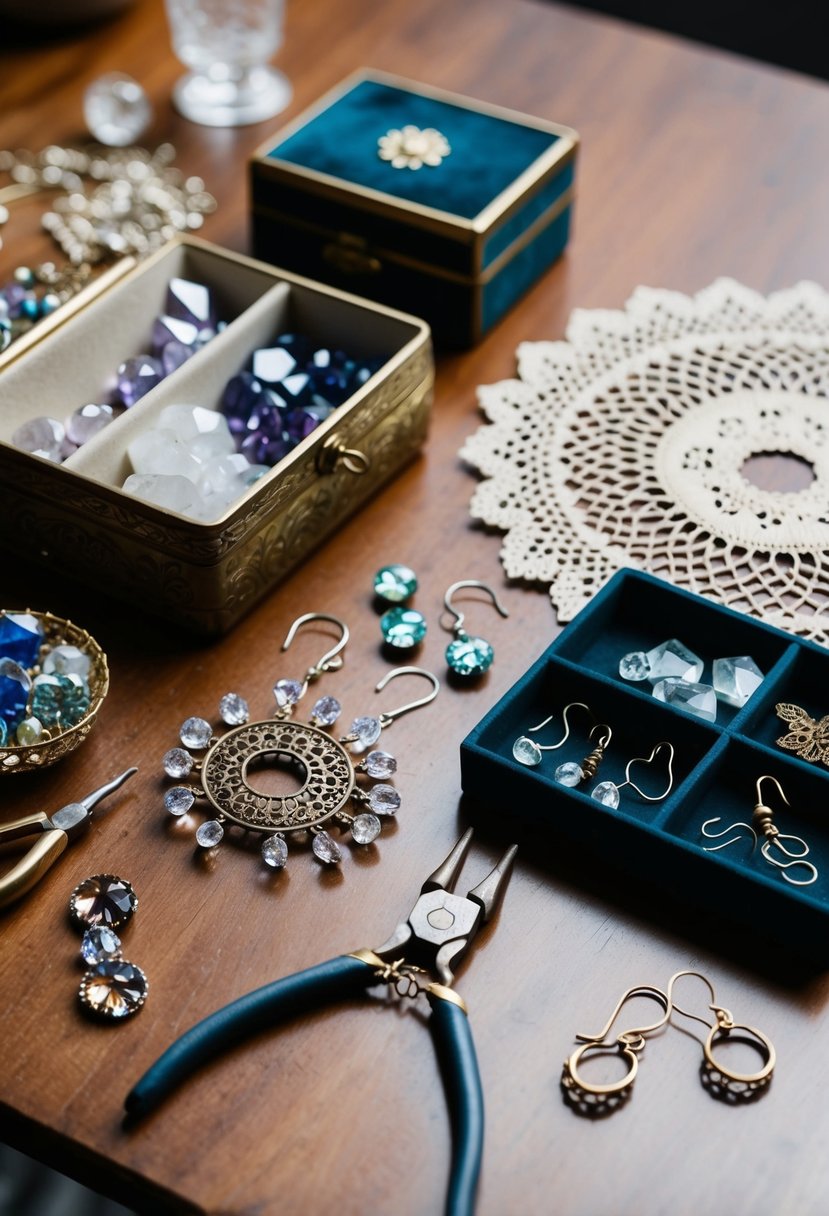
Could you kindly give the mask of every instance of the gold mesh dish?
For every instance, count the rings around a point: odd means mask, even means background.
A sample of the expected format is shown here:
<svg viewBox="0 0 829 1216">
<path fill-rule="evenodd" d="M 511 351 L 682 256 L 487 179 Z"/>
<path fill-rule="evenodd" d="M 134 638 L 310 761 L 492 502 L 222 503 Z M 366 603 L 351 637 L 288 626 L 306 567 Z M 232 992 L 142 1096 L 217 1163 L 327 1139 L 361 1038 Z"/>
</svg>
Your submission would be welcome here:
<svg viewBox="0 0 829 1216">
<path fill-rule="evenodd" d="M 109 687 L 109 674 L 106 656 L 94 638 L 85 630 L 71 622 L 47 612 L 39 612 L 28 609 L 2 609 L 0 615 L 25 613 L 36 618 L 45 630 L 40 653 L 40 662 L 50 650 L 59 645 L 73 645 L 84 651 L 90 659 L 88 682 L 91 701 L 89 711 L 81 721 L 64 730 L 54 727 L 44 727 L 43 737 L 33 744 L 0 746 L 0 773 L 30 772 L 45 768 L 57 762 L 80 745 L 91 731 Z M 40 665 L 32 669 L 33 676 L 40 673 Z"/>
</svg>

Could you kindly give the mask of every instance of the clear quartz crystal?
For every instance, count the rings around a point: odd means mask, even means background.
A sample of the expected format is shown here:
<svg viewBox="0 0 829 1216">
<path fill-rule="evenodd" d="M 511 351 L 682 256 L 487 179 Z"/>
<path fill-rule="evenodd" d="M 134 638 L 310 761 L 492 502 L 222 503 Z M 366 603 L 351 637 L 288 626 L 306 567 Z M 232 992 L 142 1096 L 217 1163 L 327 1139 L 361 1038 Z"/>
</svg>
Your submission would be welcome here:
<svg viewBox="0 0 829 1216">
<path fill-rule="evenodd" d="M 208 820 L 201 824 L 197 830 L 196 835 L 196 839 L 199 846 L 206 849 L 212 848 L 218 845 L 222 840 L 224 833 L 224 829 L 222 823 L 217 820 Z"/>
<path fill-rule="evenodd" d="M 49 417 L 41 416 L 28 420 L 14 431 L 11 438 L 12 445 L 20 449 L 59 463 L 62 456 L 62 448 L 65 438 L 65 427 L 57 420 Z"/>
<path fill-rule="evenodd" d="M 246 724 L 249 718 L 249 707 L 247 701 L 239 695 L 234 693 L 227 693 L 221 699 L 219 705 L 219 716 L 226 725 L 235 726 Z"/>
<path fill-rule="evenodd" d="M 684 710 L 704 720 L 714 722 L 716 718 L 716 695 L 712 686 L 683 680 L 674 677 L 661 680 L 653 687 L 653 695 L 656 699 Z"/>
<path fill-rule="evenodd" d="M 192 807 L 195 801 L 195 795 L 193 790 L 186 786 L 176 786 L 165 792 L 164 801 L 165 808 L 172 816 L 180 816 L 188 812 Z"/>
<path fill-rule="evenodd" d="M 105 925 L 92 926 L 84 932 L 81 947 L 81 955 L 85 963 L 91 966 L 101 962 L 119 957 L 121 945 L 120 939 L 112 929 Z"/>
<path fill-rule="evenodd" d="M 96 434 L 110 423 L 114 417 L 114 412 L 111 405 L 90 403 L 77 408 L 67 421 L 66 430 L 66 435 L 71 442 L 79 446 L 85 444 Z"/>
<path fill-rule="evenodd" d="M 264 863 L 274 869 L 283 869 L 288 861 L 288 848 L 285 839 L 281 834 L 277 833 L 267 838 L 261 846 L 261 852 Z"/>
<path fill-rule="evenodd" d="M 515 759 L 519 762 L 527 766 L 537 766 L 542 761 L 542 753 L 540 747 L 532 740 L 525 736 L 522 736 L 514 741 L 512 752 Z"/>
<path fill-rule="evenodd" d="M 339 701 L 331 696 L 323 696 L 316 701 L 311 710 L 311 718 L 319 725 L 325 727 L 333 725 L 339 717 L 342 711 L 342 707 Z"/>
<path fill-rule="evenodd" d="M 324 829 L 314 833 L 312 847 L 316 857 L 324 863 L 335 864 L 341 861 L 342 853 L 336 841 Z"/>
<path fill-rule="evenodd" d="M 359 753 L 372 746 L 380 738 L 382 727 L 379 719 L 371 716 L 362 716 L 357 718 L 352 722 L 349 734 L 357 737 L 351 744 L 352 751 Z"/>
<path fill-rule="evenodd" d="M 165 753 L 162 762 L 165 773 L 171 778 L 178 779 L 186 777 L 193 768 L 194 761 L 189 752 L 182 748 L 172 748 Z"/>
<path fill-rule="evenodd" d="M 368 792 L 368 803 L 372 811 L 379 815 L 394 815 L 401 805 L 401 797 L 394 787 L 384 784 L 378 784 Z"/>
<path fill-rule="evenodd" d="M 302 696 L 303 686 L 300 681 L 287 679 L 280 679 L 273 685 L 273 692 L 278 709 L 285 709 L 294 706 Z"/>
<path fill-rule="evenodd" d="M 363 763 L 366 774 L 374 779 L 383 779 L 393 776 L 397 769 L 397 761 L 390 753 L 380 750 L 374 750 L 367 755 Z"/>
<path fill-rule="evenodd" d="M 674 638 L 664 642 L 646 653 L 650 669 L 648 679 L 654 684 L 663 679 L 673 677 L 692 683 L 698 681 L 702 675 L 704 664 L 702 659 L 689 649 L 679 640 Z"/>
<path fill-rule="evenodd" d="M 351 825 L 352 836 L 356 843 L 365 845 L 374 841 L 381 832 L 381 821 L 374 813 L 366 812 L 356 815 Z"/>
<path fill-rule="evenodd" d="M 579 763 L 570 761 L 559 765 L 555 770 L 554 775 L 555 782 L 571 788 L 575 787 L 584 779 L 585 775 Z"/>
<path fill-rule="evenodd" d="M 717 698 L 721 701 L 735 708 L 742 707 L 759 686 L 764 677 L 761 670 L 750 656 L 739 656 L 728 658 L 719 658 L 714 660 L 712 682 Z"/>
<path fill-rule="evenodd" d="M 620 801 L 620 797 L 619 790 L 615 783 L 608 781 L 602 781 L 591 791 L 591 797 L 603 805 L 613 809 L 618 808 Z"/>
<path fill-rule="evenodd" d="M 45 657 L 42 664 L 42 670 L 44 674 L 51 674 L 55 673 L 64 675 L 75 674 L 84 678 L 88 677 L 91 666 L 90 657 L 78 647 L 70 645 L 60 645 L 53 648 Z"/>
<path fill-rule="evenodd" d="M 212 727 L 208 721 L 200 717 L 189 717 L 182 725 L 180 731 L 180 738 L 183 745 L 189 749 L 201 750 L 209 745 L 212 735 Z"/>
<path fill-rule="evenodd" d="M 134 474 L 127 477 L 122 488 L 125 492 L 152 504 L 184 515 L 192 513 L 200 503 L 199 491 L 192 480 L 183 476 L 162 474 Z"/>
<path fill-rule="evenodd" d="M 628 652 L 620 659 L 618 669 L 621 678 L 633 682 L 639 682 L 647 679 L 651 669 L 647 654 L 641 651 Z"/>
</svg>

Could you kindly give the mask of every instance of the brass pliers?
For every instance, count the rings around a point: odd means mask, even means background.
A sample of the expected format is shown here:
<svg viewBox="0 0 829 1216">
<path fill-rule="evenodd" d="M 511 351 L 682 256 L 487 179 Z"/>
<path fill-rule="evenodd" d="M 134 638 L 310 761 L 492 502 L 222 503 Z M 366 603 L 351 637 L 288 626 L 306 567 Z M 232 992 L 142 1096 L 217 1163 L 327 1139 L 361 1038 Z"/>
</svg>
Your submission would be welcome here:
<svg viewBox="0 0 829 1216">
<path fill-rule="evenodd" d="M 432 1009 L 431 1023 L 437 1052 L 443 1069 L 453 1131 L 453 1149 L 446 1207 L 447 1216 L 468 1216 L 473 1212 L 483 1146 L 483 1094 L 465 1003 L 452 987 L 454 968 L 469 948 L 480 926 L 493 916 L 503 894 L 516 847 L 510 847 L 488 876 L 464 897 L 451 892 L 473 835 L 470 828 L 424 884 L 409 917 L 400 923 L 387 941 L 376 949 L 361 949 L 277 981 L 252 992 L 210 1015 L 179 1038 L 147 1071 L 128 1094 L 125 1103 L 129 1123 L 153 1110 L 186 1077 L 240 1039 L 260 1032 L 328 1002 L 361 996 L 367 989 L 386 982 L 401 996 L 425 995 Z"/>
<path fill-rule="evenodd" d="M 10 904 L 29 891 L 62 854 L 70 842 L 83 832 L 89 824 L 94 809 L 100 801 L 119 788 L 137 769 L 132 767 L 79 801 L 70 803 L 49 816 L 41 811 L 0 826 L 0 848 L 16 847 L 19 842 L 36 836 L 35 841 L 18 863 L 0 878 L 0 907 Z"/>
</svg>

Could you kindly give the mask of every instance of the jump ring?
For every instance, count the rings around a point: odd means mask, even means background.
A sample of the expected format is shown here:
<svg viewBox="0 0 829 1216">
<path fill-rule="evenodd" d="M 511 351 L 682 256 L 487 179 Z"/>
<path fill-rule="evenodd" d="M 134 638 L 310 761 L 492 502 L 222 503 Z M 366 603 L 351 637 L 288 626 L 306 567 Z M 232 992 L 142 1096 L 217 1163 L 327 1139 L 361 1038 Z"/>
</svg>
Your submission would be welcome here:
<svg viewBox="0 0 829 1216">
<path fill-rule="evenodd" d="M 599 1043 L 586 1043 L 577 1048 L 570 1056 L 565 1063 L 565 1069 L 576 1085 L 586 1093 L 605 1096 L 620 1093 L 631 1086 L 635 1078 L 638 1068 L 638 1059 L 636 1053 L 628 1046 L 619 1044 L 622 1057 L 626 1059 L 630 1066 L 627 1074 L 618 1081 L 604 1085 L 596 1085 L 585 1081 L 578 1075 L 578 1065 L 583 1056 L 590 1051 L 607 1051 L 610 1045 Z"/>
</svg>

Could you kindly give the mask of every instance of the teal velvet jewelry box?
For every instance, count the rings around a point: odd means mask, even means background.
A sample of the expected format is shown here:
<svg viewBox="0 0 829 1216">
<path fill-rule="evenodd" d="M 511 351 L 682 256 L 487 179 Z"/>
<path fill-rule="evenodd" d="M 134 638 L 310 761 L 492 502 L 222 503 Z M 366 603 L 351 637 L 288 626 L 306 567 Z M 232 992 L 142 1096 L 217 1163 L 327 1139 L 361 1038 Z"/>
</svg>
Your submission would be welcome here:
<svg viewBox="0 0 829 1216">
<path fill-rule="evenodd" d="M 561 253 L 568 239 L 578 135 L 570 128 L 373 71 L 361 71 L 345 81 L 258 150 L 250 164 L 254 248 L 256 256 L 427 318 L 437 341 L 460 348 L 477 342 Z"/>
<path fill-rule="evenodd" d="M 715 909 L 724 920 L 751 926 L 764 940 L 773 937 L 793 952 L 824 963 L 829 956 L 829 771 L 824 764 L 810 763 L 775 743 L 792 728 L 775 715 L 776 703 L 794 703 L 817 721 L 829 710 L 829 651 L 637 571 L 624 570 L 615 575 L 465 739 L 460 749 L 463 791 L 483 804 L 500 808 L 548 833 L 551 846 L 587 846 L 622 872 L 663 887 L 709 916 Z M 702 680 L 708 683 L 714 658 L 751 655 L 766 677 L 741 709 L 718 703 L 715 724 L 655 699 L 649 682 L 629 684 L 618 675 L 618 660 L 627 652 L 652 649 L 669 636 L 678 638 L 706 662 Z M 574 789 L 558 784 L 552 774 L 561 761 L 581 761 L 595 745 L 585 714 L 570 713 L 571 736 L 560 750 L 545 752 L 538 767 L 528 768 L 513 758 L 513 742 L 552 713 L 554 721 L 529 737 L 546 745 L 562 738 L 562 708 L 570 702 L 586 702 L 595 721 L 612 726 L 613 738 L 595 777 Z M 663 740 L 675 747 L 673 790 L 665 800 L 648 804 L 629 787 L 622 788 L 616 810 L 593 799 L 589 793 L 601 781 L 623 782 L 630 757 L 645 757 Z M 763 833 L 754 846 L 745 827 L 705 840 L 701 826 L 709 821 L 708 834 L 722 832 L 736 822 L 751 824 L 758 778 L 767 775 L 779 782 L 790 805 L 786 805 L 770 780 L 761 785 L 762 803 L 771 807 L 779 832 L 799 837 L 809 845 L 807 858 L 819 875 L 811 885 L 793 886 L 785 875 L 801 880 L 810 873 L 802 863 L 788 872 L 778 867 L 799 855 L 801 847 L 785 840 L 791 856 L 772 845 L 777 867 L 762 857 Z M 637 768 L 631 774 L 647 793 L 660 793 L 667 785 L 664 752 L 661 763 Z M 723 844 L 736 835 L 739 839 L 716 853 L 702 848 Z"/>
</svg>

